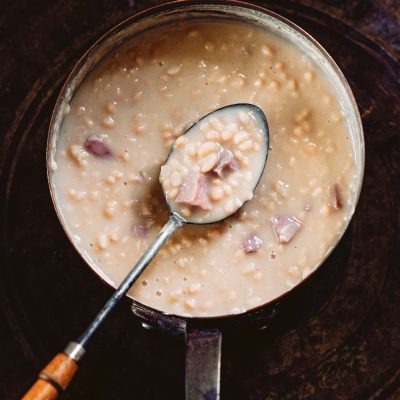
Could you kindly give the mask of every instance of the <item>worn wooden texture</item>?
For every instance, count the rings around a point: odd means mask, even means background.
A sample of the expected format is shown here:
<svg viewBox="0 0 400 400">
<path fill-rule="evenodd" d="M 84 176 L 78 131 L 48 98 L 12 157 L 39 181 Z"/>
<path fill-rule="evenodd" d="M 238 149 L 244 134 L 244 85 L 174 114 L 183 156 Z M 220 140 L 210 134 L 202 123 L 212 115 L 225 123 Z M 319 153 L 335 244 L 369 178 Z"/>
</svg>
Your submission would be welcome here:
<svg viewBox="0 0 400 400">
<path fill-rule="evenodd" d="M 353 89 L 361 110 L 366 138 L 366 172 L 363 190 L 357 212 L 348 232 L 322 271 L 320 289 L 313 294 L 301 313 L 287 316 L 281 325 L 269 330 L 226 336 L 223 347 L 222 396 L 226 399 L 400 399 L 400 223 L 399 219 L 400 177 L 399 0 L 378 1 L 366 0 L 352 2 L 305 0 L 298 2 L 282 0 L 259 2 L 288 17 L 315 36 L 329 51 L 343 70 Z M 68 242 L 62 231 L 51 205 L 45 174 L 45 143 L 50 114 L 62 82 L 75 61 L 98 36 L 118 21 L 156 1 L 76 1 L 15 0 L 0 3 L 0 244 L 0 399 L 17 399 L 29 388 L 42 365 L 71 339 L 80 333 L 110 293 L 109 289 L 87 268 Z M 74 400 L 139 398 L 144 399 L 181 399 L 184 392 L 184 339 L 144 330 L 131 315 L 127 301 L 121 304 L 95 341 L 77 377 L 63 397 Z"/>
<path fill-rule="evenodd" d="M 22 400 L 54 400 L 58 397 L 59 393 L 56 387 L 47 381 L 39 378 L 22 398 Z"/>
<path fill-rule="evenodd" d="M 51 400 L 56 399 L 59 391 L 66 390 L 78 369 L 78 364 L 64 353 L 59 353 L 52 359 L 40 373 L 39 378 L 24 396 L 22 400 Z"/>
</svg>

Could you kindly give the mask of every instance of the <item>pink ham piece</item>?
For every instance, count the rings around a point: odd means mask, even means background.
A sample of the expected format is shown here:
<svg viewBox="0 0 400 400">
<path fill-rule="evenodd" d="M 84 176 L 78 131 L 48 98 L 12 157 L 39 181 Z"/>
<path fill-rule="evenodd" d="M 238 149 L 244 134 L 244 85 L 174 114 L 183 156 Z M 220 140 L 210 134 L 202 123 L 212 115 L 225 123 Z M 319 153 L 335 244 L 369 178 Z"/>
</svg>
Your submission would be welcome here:
<svg viewBox="0 0 400 400">
<path fill-rule="evenodd" d="M 149 230 L 147 225 L 143 223 L 138 223 L 133 225 L 132 230 L 135 236 L 141 238 L 145 238 L 147 235 Z"/>
<path fill-rule="evenodd" d="M 341 209 L 343 206 L 343 201 L 340 186 L 339 184 L 335 183 L 332 190 L 333 194 L 333 204 L 332 204 L 334 209 L 337 210 Z"/>
<path fill-rule="evenodd" d="M 293 217 L 281 214 L 271 217 L 271 221 L 274 232 L 280 244 L 281 243 L 288 243 L 295 236 L 302 226 L 302 222 Z"/>
<path fill-rule="evenodd" d="M 250 233 L 241 243 L 243 249 L 246 253 L 255 252 L 261 248 L 263 241 L 253 233 Z"/>
<path fill-rule="evenodd" d="M 232 153 L 229 150 L 223 149 L 219 151 L 218 156 L 218 160 L 214 168 L 213 169 L 214 172 L 218 174 L 219 177 L 222 177 L 223 173 L 225 169 L 235 170 L 236 172 L 239 168 L 239 165 Z"/>
<path fill-rule="evenodd" d="M 109 147 L 105 144 L 97 137 L 94 135 L 90 135 L 86 140 L 84 144 L 84 147 L 86 151 L 95 156 L 100 158 L 104 158 L 111 157 L 112 153 Z"/>
<path fill-rule="evenodd" d="M 189 173 L 185 178 L 183 183 L 177 196 L 175 200 L 176 203 L 181 203 L 202 208 L 204 210 L 211 210 L 211 205 L 208 193 L 208 182 L 206 176 L 202 174 Z"/>
</svg>

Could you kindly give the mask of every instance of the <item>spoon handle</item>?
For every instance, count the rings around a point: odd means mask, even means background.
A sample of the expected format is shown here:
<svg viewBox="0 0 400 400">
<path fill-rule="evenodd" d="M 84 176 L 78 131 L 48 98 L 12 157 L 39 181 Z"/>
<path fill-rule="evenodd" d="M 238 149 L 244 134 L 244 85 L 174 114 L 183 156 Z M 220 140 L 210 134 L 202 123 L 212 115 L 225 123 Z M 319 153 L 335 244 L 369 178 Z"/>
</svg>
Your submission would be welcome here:
<svg viewBox="0 0 400 400">
<path fill-rule="evenodd" d="M 177 214 L 173 213 L 156 238 L 121 283 L 107 302 L 100 311 L 86 330 L 75 342 L 79 344 L 83 347 L 86 347 L 86 345 L 98 327 L 106 318 L 117 303 L 127 292 L 147 266 L 157 254 L 159 250 L 175 231 L 186 222 Z"/>
<path fill-rule="evenodd" d="M 178 228 L 186 223 L 179 215 L 173 213 L 156 238 L 115 291 L 82 335 L 75 341 L 69 343 L 63 353 L 58 353 L 41 372 L 38 379 L 21 400 L 53 400 L 57 398 L 59 392 L 66 389 L 78 369 L 78 362 L 85 353 L 85 349 L 90 339 L 114 308 L 119 301 L 127 292 L 150 262 L 155 256 L 163 245 Z"/>
</svg>

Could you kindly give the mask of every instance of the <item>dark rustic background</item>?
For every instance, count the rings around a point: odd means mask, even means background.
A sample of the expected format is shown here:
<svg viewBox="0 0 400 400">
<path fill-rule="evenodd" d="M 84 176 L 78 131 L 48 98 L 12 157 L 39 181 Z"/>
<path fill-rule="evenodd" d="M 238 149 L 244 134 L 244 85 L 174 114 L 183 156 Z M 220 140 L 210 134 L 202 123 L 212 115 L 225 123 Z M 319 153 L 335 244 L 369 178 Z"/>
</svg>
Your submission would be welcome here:
<svg viewBox="0 0 400 400">
<path fill-rule="evenodd" d="M 392 399 L 400 399 L 400 214 L 399 210 L 400 138 L 400 0 L 371 1 L 305 0 L 298 2 L 282 0 L 258 2 L 291 19 L 309 32 L 327 48 L 343 70 L 353 89 L 362 113 L 366 140 L 366 172 L 363 190 L 355 218 L 336 252 L 342 253 L 343 265 L 336 266 L 333 283 L 322 287 L 313 305 L 299 320 L 288 314 L 288 329 L 231 335 L 223 339 L 222 399 Z M 110 290 L 87 268 L 68 242 L 57 220 L 50 201 L 45 173 L 45 143 L 50 114 L 63 81 L 75 62 L 94 41 L 117 22 L 158 1 L 109 0 L 79 1 L 2 0 L 0 4 L 0 272 L 0 398 L 5 400 L 18 398 L 31 384 L 40 368 L 71 339 L 78 335 L 110 294 Z M 75 380 L 63 398 L 79 400 L 128 399 L 183 399 L 184 348 L 183 339 L 143 329 L 130 312 L 128 302 L 123 302 L 95 340 Z"/>
</svg>

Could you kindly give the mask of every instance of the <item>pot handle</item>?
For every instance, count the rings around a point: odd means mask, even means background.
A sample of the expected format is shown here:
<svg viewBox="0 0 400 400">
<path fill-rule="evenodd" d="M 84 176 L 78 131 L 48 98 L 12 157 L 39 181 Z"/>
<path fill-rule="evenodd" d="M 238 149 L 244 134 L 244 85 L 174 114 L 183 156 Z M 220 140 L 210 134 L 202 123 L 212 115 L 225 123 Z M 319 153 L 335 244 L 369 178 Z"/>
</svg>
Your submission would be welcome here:
<svg viewBox="0 0 400 400">
<path fill-rule="evenodd" d="M 195 329 L 187 328 L 186 333 L 186 354 L 185 377 L 185 386 L 186 400 L 220 400 L 220 377 L 221 349 L 222 335 L 220 330 L 216 329 Z"/>
</svg>

